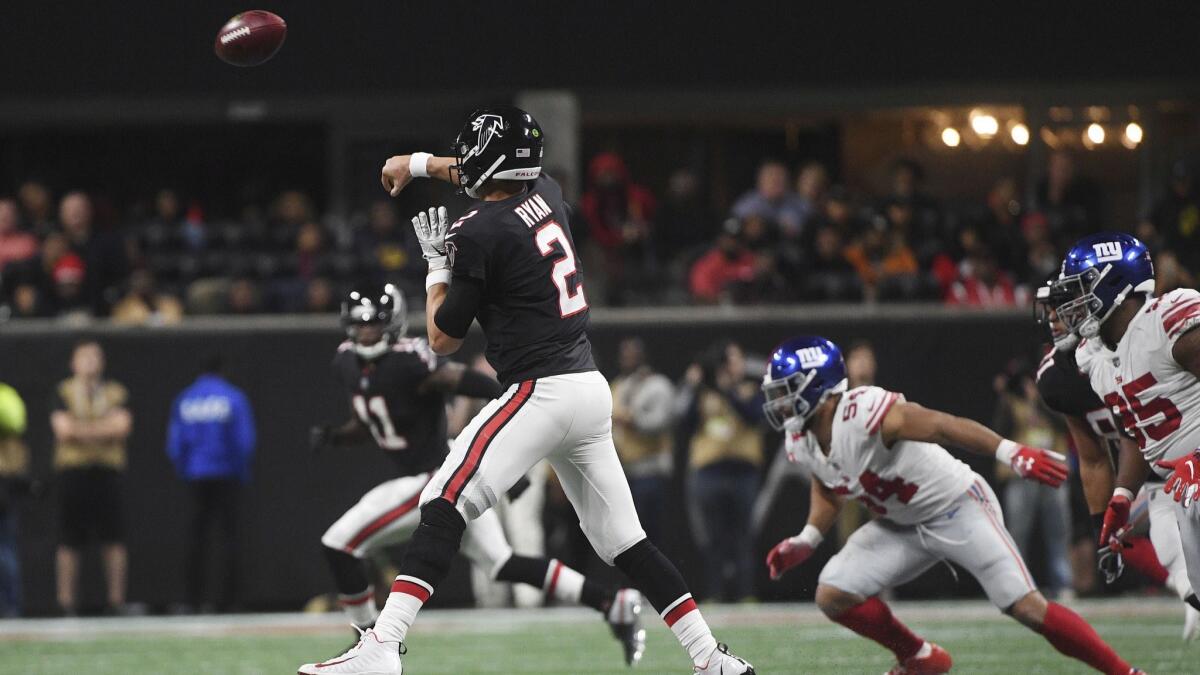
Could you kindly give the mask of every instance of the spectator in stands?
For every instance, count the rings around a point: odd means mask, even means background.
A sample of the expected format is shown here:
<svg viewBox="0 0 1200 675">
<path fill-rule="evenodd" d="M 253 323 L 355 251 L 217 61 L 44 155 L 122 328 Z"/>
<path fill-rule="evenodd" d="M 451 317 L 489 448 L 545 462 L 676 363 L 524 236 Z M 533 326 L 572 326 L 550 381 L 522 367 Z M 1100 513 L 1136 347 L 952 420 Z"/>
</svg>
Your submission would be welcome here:
<svg viewBox="0 0 1200 675">
<path fill-rule="evenodd" d="M 304 313 L 325 314 L 337 310 L 336 294 L 330 281 L 322 276 L 309 281 L 305 290 L 305 302 L 303 308 Z"/>
<path fill-rule="evenodd" d="M 26 226 L 35 236 L 43 238 L 57 229 L 54 218 L 53 198 L 48 188 L 41 182 L 30 180 L 23 183 L 18 190 L 17 195 L 22 213 L 22 220 Z"/>
<path fill-rule="evenodd" d="M 826 168 L 820 162 L 812 161 L 802 165 L 796 181 L 796 189 L 797 195 L 806 209 L 805 224 L 823 211 L 825 200 L 829 186 L 829 177 Z"/>
<path fill-rule="evenodd" d="M 689 439 L 689 489 L 694 505 L 694 527 L 707 563 L 709 597 L 726 601 L 738 601 L 749 598 L 753 576 L 752 547 L 750 520 L 759 480 L 759 470 L 763 462 L 763 444 L 759 426 L 762 414 L 759 386 L 747 378 L 744 353 L 738 344 L 721 341 L 707 351 L 702 362 L 700 382 L 686 381 L 680 395 L 687 401 L 680 431 Z"/>
<path fill-rule="evenodd" d="M 37 238 L 20 228 L 20 216 L 16 203 L 10 199 L 0 199 L 0 274 L 3 272 L 8 263 L 19 262 L 31 259 L 37 255 L 39 248 Z"/>
<path fill-rule="evenodd" d="M 1050 225 L 1045 215 L 1038 211 L 1025 215 L 1021 222 L 1021 230 L 1025 255 L 1026 282 L 1031 285 L 1041 285 L 1044 281 L 1058 274 L 1062 258 L 1051 235 Z"/>
<path fill-rule="evenodd" d="M 878 217 L 872 225 L 864 230 L 845 250 L 845 257 L 856 270 L 864 290 L 864 297 L 868 300 L 912 299 L 917 295 L 920 285 L 918 275 L 920 270 L 915 256 L 902 234 L 891 230 L 886 218 Z"/>
<path fill-rule="evenodd" d="M 14 318 L 32 318 L 45 316 L 45 312 L 38 287 L 28 282 L 19 282 L 12 292 L 12 310 Z"/>
<path fill-rule="evenodd" d="M 82 259 L 75 252 L 68 252 L 57 260 L 52 273 L 53 287 L 53 304 L 56 315 L 60 317 L 85 319 L 91 315 L 93 306 L 86 294 L 85 283 L 87 276 L 87 269 Z"/>
<path fill-rule="evenodd" d="M 775 161 L 767 161 L 762 164 L 758 171 L 755 188 L 741 196 L 732 207 L 732 215 L 740 219 L 755 216 L 777 224 L 782 231 L 792 234 L 802 231 L 811 211 L 811 206 L 789 189 L 790 180 L 787 168 L 782 163 Z"/>
<path fill-rule="evenodd" d="M 33 484 L 29 481 L 29 452 L 22 439 L 26 426 L 26 409 L 23 401 L 14 388 L 0 382 L 0 619 L 19 616 L 22 609 L 21 579 L 17 537 L 17 517 L 15 501 L 21 496 L 30 492 Z"/>
<path fill-rule="evenodd" d="M 169 294 L 160 292 L 156 287 L 155 279 L 147 269 L 134 270 L 130 277 L 128 293 L 114 306 L 111 319 L 116 323 L 130 325 L 168 325 L 181 323 L 183 316 L 183 306 L 179 299 Z"/>
<path fill-rule="evenodd" d="M 912 244 L 919 261 L 926 262 L 946 247 L 941 228 L 941 213 L 937 201 L 925 191 L 925 168 L 913 159 L 902 158 L 892 163 L 891 178 L 891 189 L 884 201 L 884 212 L 892 222 L 903 219 L 901 230 Z M 897 207 L 906 210 L 903 214 L 896 212 Z"/>
<path fill-rule="evenodd" d="M 322 270 L 324 262 L 326 243 L 326 237 L 323 228 L 314 221 L 309 221 L 300 226 L 296 238 L 295 247 L 296 261 L 296 276 L 302 280 L 309 280 L 317 276 Z"/>
<path fill-rule="evenodd" d="M 686 259 L 689 254 L 710 241 L 716 228 L 713 216 L 700 191 L 700 180 L 694 171 L 685 168 L 674 171 L 670 176 L 666 193 L 658 210 L 654 230 L 654 246 L 661 265 L 666 266 L 677 260 Z"/>
<path fill-rule="evenodd" d="M 713 248 L 695 262 L 690 270 L 689 286 L 693 299 L 701 303 L 711 304 L 719 302 L 730 302 L 736 294 L 737 287 L 751 284 L 757 279 L 756 257 L 743 244 L 739 237 L 741 224 L 735 219 L 728 219 Z"/>
<path fill-rule="evenodd" d="M 810 301 L 827 301 L 846 302 L 861 299 L 863 290 L 861 281 L 854 266 L 849 262 L 843 252 L 846 246 L 840 230 L 832 224 L 820 224 L 813 232 L 812 246 L 802 265 L 789 276 L 793 287 L 801 288 L 801 298 Z"/>
<path fill-rule="evenodd" d="M 1100 189 L 1094 182 L 1078 173 L 1075 162 L 1070 155 L 1061 150 L 1049 154 L 1046 175 L 1038 184 L 1036 191 L 1036 205 L 1038 210 L 1045 214 L 1051 233 L 1051 238 L 1059 249 L 1064 250 L 1085 234 L 1102 229 L 1104 222 L 1101 209 L 1102 195 Z"/>
<path fill-rule="evenodd" d="M 295 190 L 290 190 L 282 193 L 278 196 L 272 205 L 269 219 L 271 230 L 269 238 L 271 247 L 283 251 L 295 242 L 299 231 L 302 226 L 315 220 L 316 214 L 311 199 L 302 192 Z"/>
<path fill-rule="evenodd" d="M 229 611 L 237 599 L 237 585 L 239 505 L 243 486 L 249 483 L 256 440 L 256 429 L 252 408 L 246 395 L 223 377 L 220 357 L 210 357 L 199 377 L 176 398 L 171 408 L 166 450 L 179 478 L 186 483 L 193 500 L 188 552 L 183 564 L 186 574 L 187 601 L 191 608 L 207 608 L 204 591 L 206 562 L 212 547 L 224 549 L 223 563 L 219 568 L 222 581 L 220 595 L 209 593 L 219 611 Z M 215 547 L 209 533 L 215 528 L 221 529 L 222 539 Z"/>
<path fill-rule="evenodd" d="M 127 558 L 122 521 L 122 495 L 121 478 L 127 463 L 126 445 L 132 426 L 132 417 L 127 408 L 127 393 L 122 384 L 104 377 L 105 359 L 100 344 L 84 340 L 73 349 L 71 364 L 72 376 L 57 385 L 50 420 L 56 444 L 53 461 L 60 499 L 60 543 L 56 553 L 57 597 L 62 613 L 75 616 L 82 548 L 93 541 L 99 544 L 106 579 L 108 611 L 122 613 L 126 597 Z"/>
<path fill-rule="evenodd" d="M 1071 587 L 1071 574 L 1067 554 L 1069 540 L 1068 493 L 1067 489 L 1056 489 L 1034 481 L 1021 480 L 1006 466 L 997 467 L 997 476 L 1003 483 L 1005 523 L 1024 559 L 1031 559 L 1034 532 L 1040 532 L 1047 577 L 1045 582 L 1051 598 Z M 996 380 L 998 398 L 993 428 L 997 433 L 1018 443 L 1066 454 L 1068 450 L 1065 432 L 1061 418 L 1045 407 L 1039 394 L 1033 372 L 1026 363 L 1016 363 Z"/>
<path fill-rule="evenodd" d="M 1005 272 L 999 269 L 993 253 L 986 246 L 979 244 L 960 265 L 960 278 L 952 284 L 946 296 L 946 304 L 979 308 L 1001 308 L 1024 306 L 1030 301 L 1026 286 L 1017 286 Z"/>
<path fill-rule="evenodd" d="M 1182 265 L 1193 274 L 1200 274 L 1200 193 L 1196 190 L 1192 169 L 1186 161 L 1180 160 L 1172 165 L 1166 191 L 1155 203 L 1148 219 L 1165 247 L 1173 251 Z"/>
<path fill-rule="evenodd" d="M 243 277 L 234 280 L 229 287 L 226 305 L 226 312 L 230 314 L 258 314 L 261 310 L 261 294 L 259 289 L 252 279 Z"/>
<path fill-rule="evenodd" d="M 1028 271 L 1020 225 L 1023 210 L 1016 181 L 1010 177 L 1005 177 L 998 180 L 989 191 L 986 200 L 986 209 L 976 228 L 979 240 L 993 252 L 1000 267 L 1023 279 Z"/>
<path fill-rule="evenodd" d="M 90 198 L 83 192 L 75 191 L 65 195 L 60 202 L 59 222 L 69 247 L 82 263 L 83 279 L 81 283 L 80 293 L 96 315 L 106 315 L 110 302 L 116 298 L 118 285 L 125 280 L 127 272 L 126 256 L 122 241 L 117 237 L 96 232 L 93 226 L 93 210 Z"/>
<path fill-rule="evenodd" d="M 355 233 L 354 249 L 375 280 L 381 283 L 386 280 L 400 283 L 406 294 L 418 294 L 423 288 L 425 270 L 419 247 L 414 248 L 415 237 L 410 236 L 410 228 L 402 227 L 392 200 L 377 200 L 370 205 L 367 214 L 366 225 Z"/>
<path fill-rule="evenodd" d="M 666 508 L 665 502 L 672 472 L 672 439 L 670 431 L 673 423 L 674 387 L 669 379 L 656 371 L 648 364 L 643 341 L 639 338 L 626 338 L 619 343 L 618 354 L 619 375 L 611 381 L 613 396 L 613 439 L 629 482 L 635 505 L 644 529 L 652 540 L 661 532 L 662 515 Z"/>
<path fill-rule="evenodd" d="M 1174 251 L 1168 250 L 1163 250 L 1154 257 L 1155 281 L 1155 296 L 1161 296 L 1173 290 L 1181 288 L 1196 288 L 1196 276 L 1182 265 Z"/>
<path fill-rule="evenodd" d="M 580 200 L 581 211 L 588 224 L 590 237 L 604 252 L 609 304 L 623 305 L 630 297 L 655 293 L 656 261 L 654 256 L 653 241 L 656 200 L 648 189 L 632 180 L 624 160 L 617 153 L 605 152 L 594 156 L 589 165 L 588 185 Z"/>
</svg>

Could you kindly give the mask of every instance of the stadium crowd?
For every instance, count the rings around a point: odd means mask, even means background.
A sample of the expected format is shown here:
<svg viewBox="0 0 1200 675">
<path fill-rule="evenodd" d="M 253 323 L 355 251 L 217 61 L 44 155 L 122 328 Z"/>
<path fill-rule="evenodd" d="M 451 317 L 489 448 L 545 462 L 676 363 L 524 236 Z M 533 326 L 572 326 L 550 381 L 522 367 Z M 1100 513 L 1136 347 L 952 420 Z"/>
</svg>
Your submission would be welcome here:
<svg viewBox="0 0 1200 675">
<path fill-rule="evenodd" d="M 1078 236 L 1111 224 L 1102 189 L 1079 170 L 1071 156 L 1054 152 L 1028 199 L 1014 177 L 999 178 L 987 194 L 935 197 L 919 163 L 901 158 L 891 166 L 889 189 L 882 194 L 865 194 L 835 183 L 821 163 L 806 162 L 793 174 L 785 164 L 766 160 L 758 169 L 755 183 L 724 212 L 714 210 L 695 171 L 679 169 L 658 194 L 637 181 L 620 155 L 607 151 L 591 158 L 573 226 L 589 277 L 589 300 L 597 305 L 933 301 L 972 307 L 1025 305 L 1030 289 L 1055 271 L 1065 247 Z M 172 324 L 186 314 L 320 313 L 334 311 L 344 287 L 363 280 L 394 281 L 415 297 L 421 293 L 424 268 L 409 225 L 390 200 L 375 200 L 346 218 L 319 215 L 310 196 L 293 190 L 279 194 L 270 205 L 247 209 L 239 220 L 208 221 L 203 205 L 166 188 L 126 215 L 101 196 L 73 190 L 56 197 L 50 186 L 28 180 L 7 197 L 0 195 L 0 303 L 13 317 L 108 317 L 127 324 Z M 1190 284 L 1200 268 L 1200 196 L 1189 164 L 1182 160 L 1171 167 L 1168 183 L 1134 226 L 1157 253 L 1158 275 L 1167 288 Z"/>
</svg>

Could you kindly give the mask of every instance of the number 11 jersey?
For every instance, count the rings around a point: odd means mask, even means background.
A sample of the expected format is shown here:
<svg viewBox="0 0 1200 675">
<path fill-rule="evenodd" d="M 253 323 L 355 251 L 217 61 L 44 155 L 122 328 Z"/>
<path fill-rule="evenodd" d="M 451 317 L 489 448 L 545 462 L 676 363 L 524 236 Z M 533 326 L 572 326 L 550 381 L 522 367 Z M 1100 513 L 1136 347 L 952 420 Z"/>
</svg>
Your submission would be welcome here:
<svg viewBox="0 0 1200 675">
<path fill-rule="evenodd" d="M 483 291 L 477 318 L 487 339 L 486 357 L 505 388 L 517 382 L 555 375 L 596 370 L 586 332 L 589 311 L 581 271 L 569 225 L 568 211 L 559 185 L 545 174 L 529 184 L 526 191 L 501 201 L 479 201 L 449 228 L 446 241 L 454 280 L 470 279 L 482 284 Z"/>
<path fill-rule="evenodd" d="M 1080 367 L 1089 377 L 1092 387 L 1129 434 L 1133 435 L 1148 462 L 1181 457 L 1200 447 L 1200 381 L 1173 359 L 1173 347 L 1180 337 L 1200 326 L 1200 293 L 1191 289 L 1178 289 L 1158 298 L 1148 298 L 1128 326 L 1115 351 L 1108 350 L 1096 340 L 1086 340 L 1075 350 Z"/>
<path fill-rule="evenodd" d="M 426 340 L 419 338 L 399 338 L 388 351 L 374 360 L 366 361 L 355 353 L 352 343 L 347 341 L 340 346 L 332 364 L 335 375 L 349 396 L 352 413 L 369 431 L 376 443 L 397 466 L 400 476 L 416 475 L 439 467 L 448 453 L 446 406 L 446 396 L 436 391 L 421 391 L 421 385 L 440 364 Z"/>
<path fill-rule="evenodd" d="M 877 387 L 859 387 L 842 395 L 834 414 L 830 452 L 825 456 L 811 432 L 788 432 L 787 449 L 790 459 L 806 464 L 817 479 L 835 493 L 860 500 L 876 515 L 900 525 L 915 525 L 944 514 L 965 493 L 977 476 L 969 466 L 955 458 L 938 444 L 901 440 L 887 448 L 882 439 L 882 423 L 893 404 L 904 400 L 903 395 Z"/>
</svg>

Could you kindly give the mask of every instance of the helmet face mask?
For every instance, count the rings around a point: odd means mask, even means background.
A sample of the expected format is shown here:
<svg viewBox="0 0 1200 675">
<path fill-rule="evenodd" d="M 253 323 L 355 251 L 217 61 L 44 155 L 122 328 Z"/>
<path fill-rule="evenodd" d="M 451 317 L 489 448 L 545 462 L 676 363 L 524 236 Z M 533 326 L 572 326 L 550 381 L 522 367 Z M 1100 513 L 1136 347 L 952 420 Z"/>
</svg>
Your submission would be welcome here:
<svg viewBox="0 0 1200 675">
<path fill-rule="evenodd" d="M 1056 350 L 1064 352 L 1073 350 L 1079 344 L 1079 337 L 1069 330 L 1059 317 L 1057 313 L 1057 307 L 1071 300 L 1070 296 L 1060 292 L 1056 295 L 1053 286 L 1054 282 L 1050 281 L 1037 289 L 1033 307 L 1035 322 L 1047 329 Z"/>
<path fill-rule="evenodd" d="M 362 358 L 372 360 L 384 354 L 396 340 L 405 334 L 407 326 L 407 311 L 403 295 L 394 284 L 381 286 L 359 288 L 350 292 L 342 304 L 341 321 L 347 336 L 352 341 L 354 351 Z"/>
<path fill-rule="evenodd" d="M 1073 245 L 1064 259 L 1059 278 L 1050 283 L 1049 298 L 1053 299 L 1056 316 L 1071 333 L 1081 338 L 1088 339 L 1097 337 L 1103 324 L 1131 293 L 1153 294 L 1155 287 L 1155 274 L 1149 250 L 1140 240 L 1126 233 L 1109 232 L 1086 236 Z"/>
<path fill-rule="evenodd" d="M 845 365 L 840 351 L 834 343 L 820 337 L 802 336 L 784 342 L 774 352 L 768 364 L 762 387 L 765 399 L 763 410 L 769 424 L 776 430 L 804 428 L 817 410 L 830 396 L 844 392 L 847 388 Z"/>
</svg>

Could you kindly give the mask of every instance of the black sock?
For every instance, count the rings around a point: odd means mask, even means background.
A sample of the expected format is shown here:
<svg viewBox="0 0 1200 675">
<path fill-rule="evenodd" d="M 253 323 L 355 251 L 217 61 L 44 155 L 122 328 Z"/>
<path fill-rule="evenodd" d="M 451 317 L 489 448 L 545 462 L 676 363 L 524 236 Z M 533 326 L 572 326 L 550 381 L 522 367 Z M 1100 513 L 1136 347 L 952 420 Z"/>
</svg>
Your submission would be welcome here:
<svg viewBox="0 0 1200 675">
<path fill-rule="evenodd" d="M 612 604 L 616 593 L 616 588 L 594 581 L 589 577 L 585 576 L 581 594 L 581 602 L 586 605 L 593 608 L 606 615 Z"/>
<path fill-rule="evenodd" d="M 533 558 L 514 554 L 505 562 L 496 575 L 496 580 L 517 583 L 523 583 L 544 590 L 547 576 L 552 560 L 545 558 Z M 606 614 L 617 590 L 595 581 L 585 575 L 580 598 L 581 603 Z"/>
<path fill-rule="evenodd" d="M 1191 593 L 1183 601 L 1198 611 L 1200 611 L 1200 600 L 1195 593 Z"/>
<path fill-rule="evenodd" d="M 340 594 L 348 596 L 361 594 L 369 587 L 370 583 L 366 575 L 362 561 L 345 552 L 328 547 L 323 547 L 323 551 L 331 569 L 337 589 Z"/>
<path fill-rule="evenodd" d="M 616 557 L 614 564 L 627 575 L 655 608 L 660 613 L 689 592 L 687 586 L 677 569 L 648 539 L 644 539 Z"/>
</svg>

